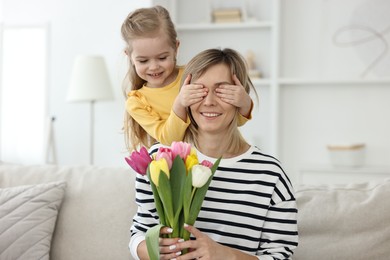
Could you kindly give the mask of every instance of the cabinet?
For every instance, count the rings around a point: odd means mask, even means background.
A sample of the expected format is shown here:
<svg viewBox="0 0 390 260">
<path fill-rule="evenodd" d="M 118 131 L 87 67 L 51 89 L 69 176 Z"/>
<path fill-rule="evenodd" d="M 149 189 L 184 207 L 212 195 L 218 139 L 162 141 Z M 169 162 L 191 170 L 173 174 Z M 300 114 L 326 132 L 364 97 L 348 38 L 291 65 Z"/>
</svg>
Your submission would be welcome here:
<svg viewBox="0 0 390 260">
<path fill-rule="evenodd" d="M 379 165 L 390 166 L 390 104 L 388 100 L 390 96 L 390 73 L 388 63 L 390 59 L 390 54 L 385 52 L 383 59 L 379 60 L 376 56 L 362 57 L 366 55 L 377 55 L 390 40 L 390 33 L 382 30 L 388 26 L 386 22 L 377 19 L 389 3 L 382 2 L 376 5 L 374 1 L 271 0 L 197 0 L 156 0 L 153 4 L 160 4 L 168 8 L 176 25 L 181 43 L 179 51 L 179 62 L 184 64 L 194 55 L 204 49 L 214 47 L 231 47 L 241 52 L 245 56 L 249 49 L 255 53 L 256 62 L 264 77 L 254 81 L 260 99 L 253 113 L 254 119 L 242 127 L 242 132 L 250 142 L 259 146 L 265 151 L 278 157 L 293 180 L 297 181 L 304 165 L 313 165 L 312 171 L 321 170 L 323 165 L 330 165 L 326 145 L 332 142 L 364 142 L 367 146 L 367 165 Z M 246 9 L 248 19 L 242 23 L 220 24 L 211 24 L 211 9 L 223 3 L 237 2 Z M 356 37 L 367 36 L 367 31 L 351 36 L 350 32 L 336 34 L 351 24 L 371 25 L 374 31 L 383 32 L 381 37 L 370 34 L 371 41 L 367 45 L 335 44 L 335 34 L 344 40 L 361 39 Z M 373 66 L 373 60 L 382 73 L 376 74 L 374 70 L 368 71 L 367 68 Z M 328 173 L 329 178 L 337 179 L 339 175 Z"/>
</svg>

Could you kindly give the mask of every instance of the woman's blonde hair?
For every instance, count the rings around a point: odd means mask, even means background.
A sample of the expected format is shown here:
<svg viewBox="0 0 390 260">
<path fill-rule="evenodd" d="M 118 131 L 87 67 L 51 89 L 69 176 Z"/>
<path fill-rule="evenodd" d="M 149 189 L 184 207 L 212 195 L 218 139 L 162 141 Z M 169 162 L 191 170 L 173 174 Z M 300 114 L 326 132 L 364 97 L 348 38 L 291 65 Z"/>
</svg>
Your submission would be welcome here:
<svg viewBox="0 0 390 260">
<path fill-rule="evenodd" d="M 185 68 L 182 79 L 181 85 L 183 85 L 184 79 L 191 74 L 191 81 L 198 79 L 200 77 L 211 67 L 218 64 L 226 64 L 230 69 L 232 77 L 235 74 L 249 95 L 251 90 L 257 95 L 256 91 L 247 73 L 247 64 L 241 54 L 234 50 L 229 48 L 221 49 L 214 49 L 208 49 L 199 53 L 189 61 Z M 225 140 L 229 145 L 226 152 L 230 153 L 236 151 L 241 150 L 246 143 L 237 126 L 237 120 L 239 115 L 238 108 L 236 110 L 236 114 L 229 126 L 228 132 L 229 140 Z M 192 116 L 190 109 L 186 108 L 191 121 L 191 123 L 187 129 L 185 134 L 184 141 L 192 143 L 198 148 L 198 142 L 197 138 L 198 134 L 198 127 Z"/>
<path fill-rule="evenodd" d="M 130 13 L 121 26 L 121 35 L 126 44 L 125 51 L 128 58 L 128 67 L 129 69 L 124 80 L 122 88 L 123 93 L 126 99 L 128 92 L 139 89 L 147 82 L 139 77 L 131 60 L 132 46 L 133 40 L 142 38 L 153 37 L 160 33 L 166 35 L 172 48 L 176 49 L 177 39 L 177 33 L 168 11 L 163 6 L 155 6 L 148 8 L 140 8 Z M 125 112 L 124 125 L 124 134 L 126 147 L 130 151 L 137 148 L 140 144 L 149 148 L 155 141 L 127 112 Z"/>
</svg>

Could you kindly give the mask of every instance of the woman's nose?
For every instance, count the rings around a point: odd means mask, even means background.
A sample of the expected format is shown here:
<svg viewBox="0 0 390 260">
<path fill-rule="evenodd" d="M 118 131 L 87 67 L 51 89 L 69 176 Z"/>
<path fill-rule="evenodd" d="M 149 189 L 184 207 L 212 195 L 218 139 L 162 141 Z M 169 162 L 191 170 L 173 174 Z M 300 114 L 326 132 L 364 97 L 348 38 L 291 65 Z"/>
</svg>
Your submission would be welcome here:
<svg viewBox="0 0 390 260">
<path fill-rule="evenodd" d="M 206 105 L 211 105 L 215 104 L 216 100 L 216 98 L 219 98 L 216 95 L 215 90 L 211 91 L 211 89 L 205 97 L 204 96 L 203 103 Z"/>
</svg>

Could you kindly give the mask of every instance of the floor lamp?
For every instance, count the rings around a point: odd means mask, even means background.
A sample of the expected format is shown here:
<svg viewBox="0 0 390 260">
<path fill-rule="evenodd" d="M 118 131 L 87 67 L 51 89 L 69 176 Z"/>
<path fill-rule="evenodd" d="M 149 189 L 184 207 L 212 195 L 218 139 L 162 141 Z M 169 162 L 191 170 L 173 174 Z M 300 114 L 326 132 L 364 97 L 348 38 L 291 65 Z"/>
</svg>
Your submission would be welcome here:
<svg viewBox="0 0 390 260">
<path fill-rule="evenodd" d="M 94 162 L 94 105 L 96 101 L 105 100 L 109 100 L 114 98 L 112 88 L 109 77 L 104 58 L 100 56 L 85 55 L 79 56 L 75 59 L 71 76 L 70 86 L 67 97 L 67 102 L 90 102 L 90 156 L 89 161 L 92 166 Z"/>
</svg>

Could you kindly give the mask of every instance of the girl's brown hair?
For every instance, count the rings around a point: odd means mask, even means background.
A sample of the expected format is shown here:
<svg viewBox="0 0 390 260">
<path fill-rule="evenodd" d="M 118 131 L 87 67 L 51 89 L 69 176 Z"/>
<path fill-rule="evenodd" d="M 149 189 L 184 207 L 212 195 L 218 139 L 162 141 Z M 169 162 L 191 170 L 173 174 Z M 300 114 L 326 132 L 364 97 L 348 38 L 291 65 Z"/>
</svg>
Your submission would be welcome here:
<svg viewBox="0 0 390 260">
<path fill-rule="evenodd" d="M 141 38 L 153 37 L 160 32 L 168 36 L 169 44 L 176 50 L 177 37 L 177 33 L 168 11 L 163 6 L 155 6 L 150 8 L 140 8 L 129 14 L 121 26 L 121 34 L 123 39 L 126 43 L 125 51 L 128 58 L 128 69 L 122 88 L 123 93 L 126 99 L 128 92 L 139 89 L 147 82 L 139 77 L 131 60 L 132 46 L 132 41 Z M 125 111 L 124 126 L 124 134 L 126 147 L 130 151 L 137 148 L 140 144 L 149 147 L 156 141 Z"/>
</svg>

